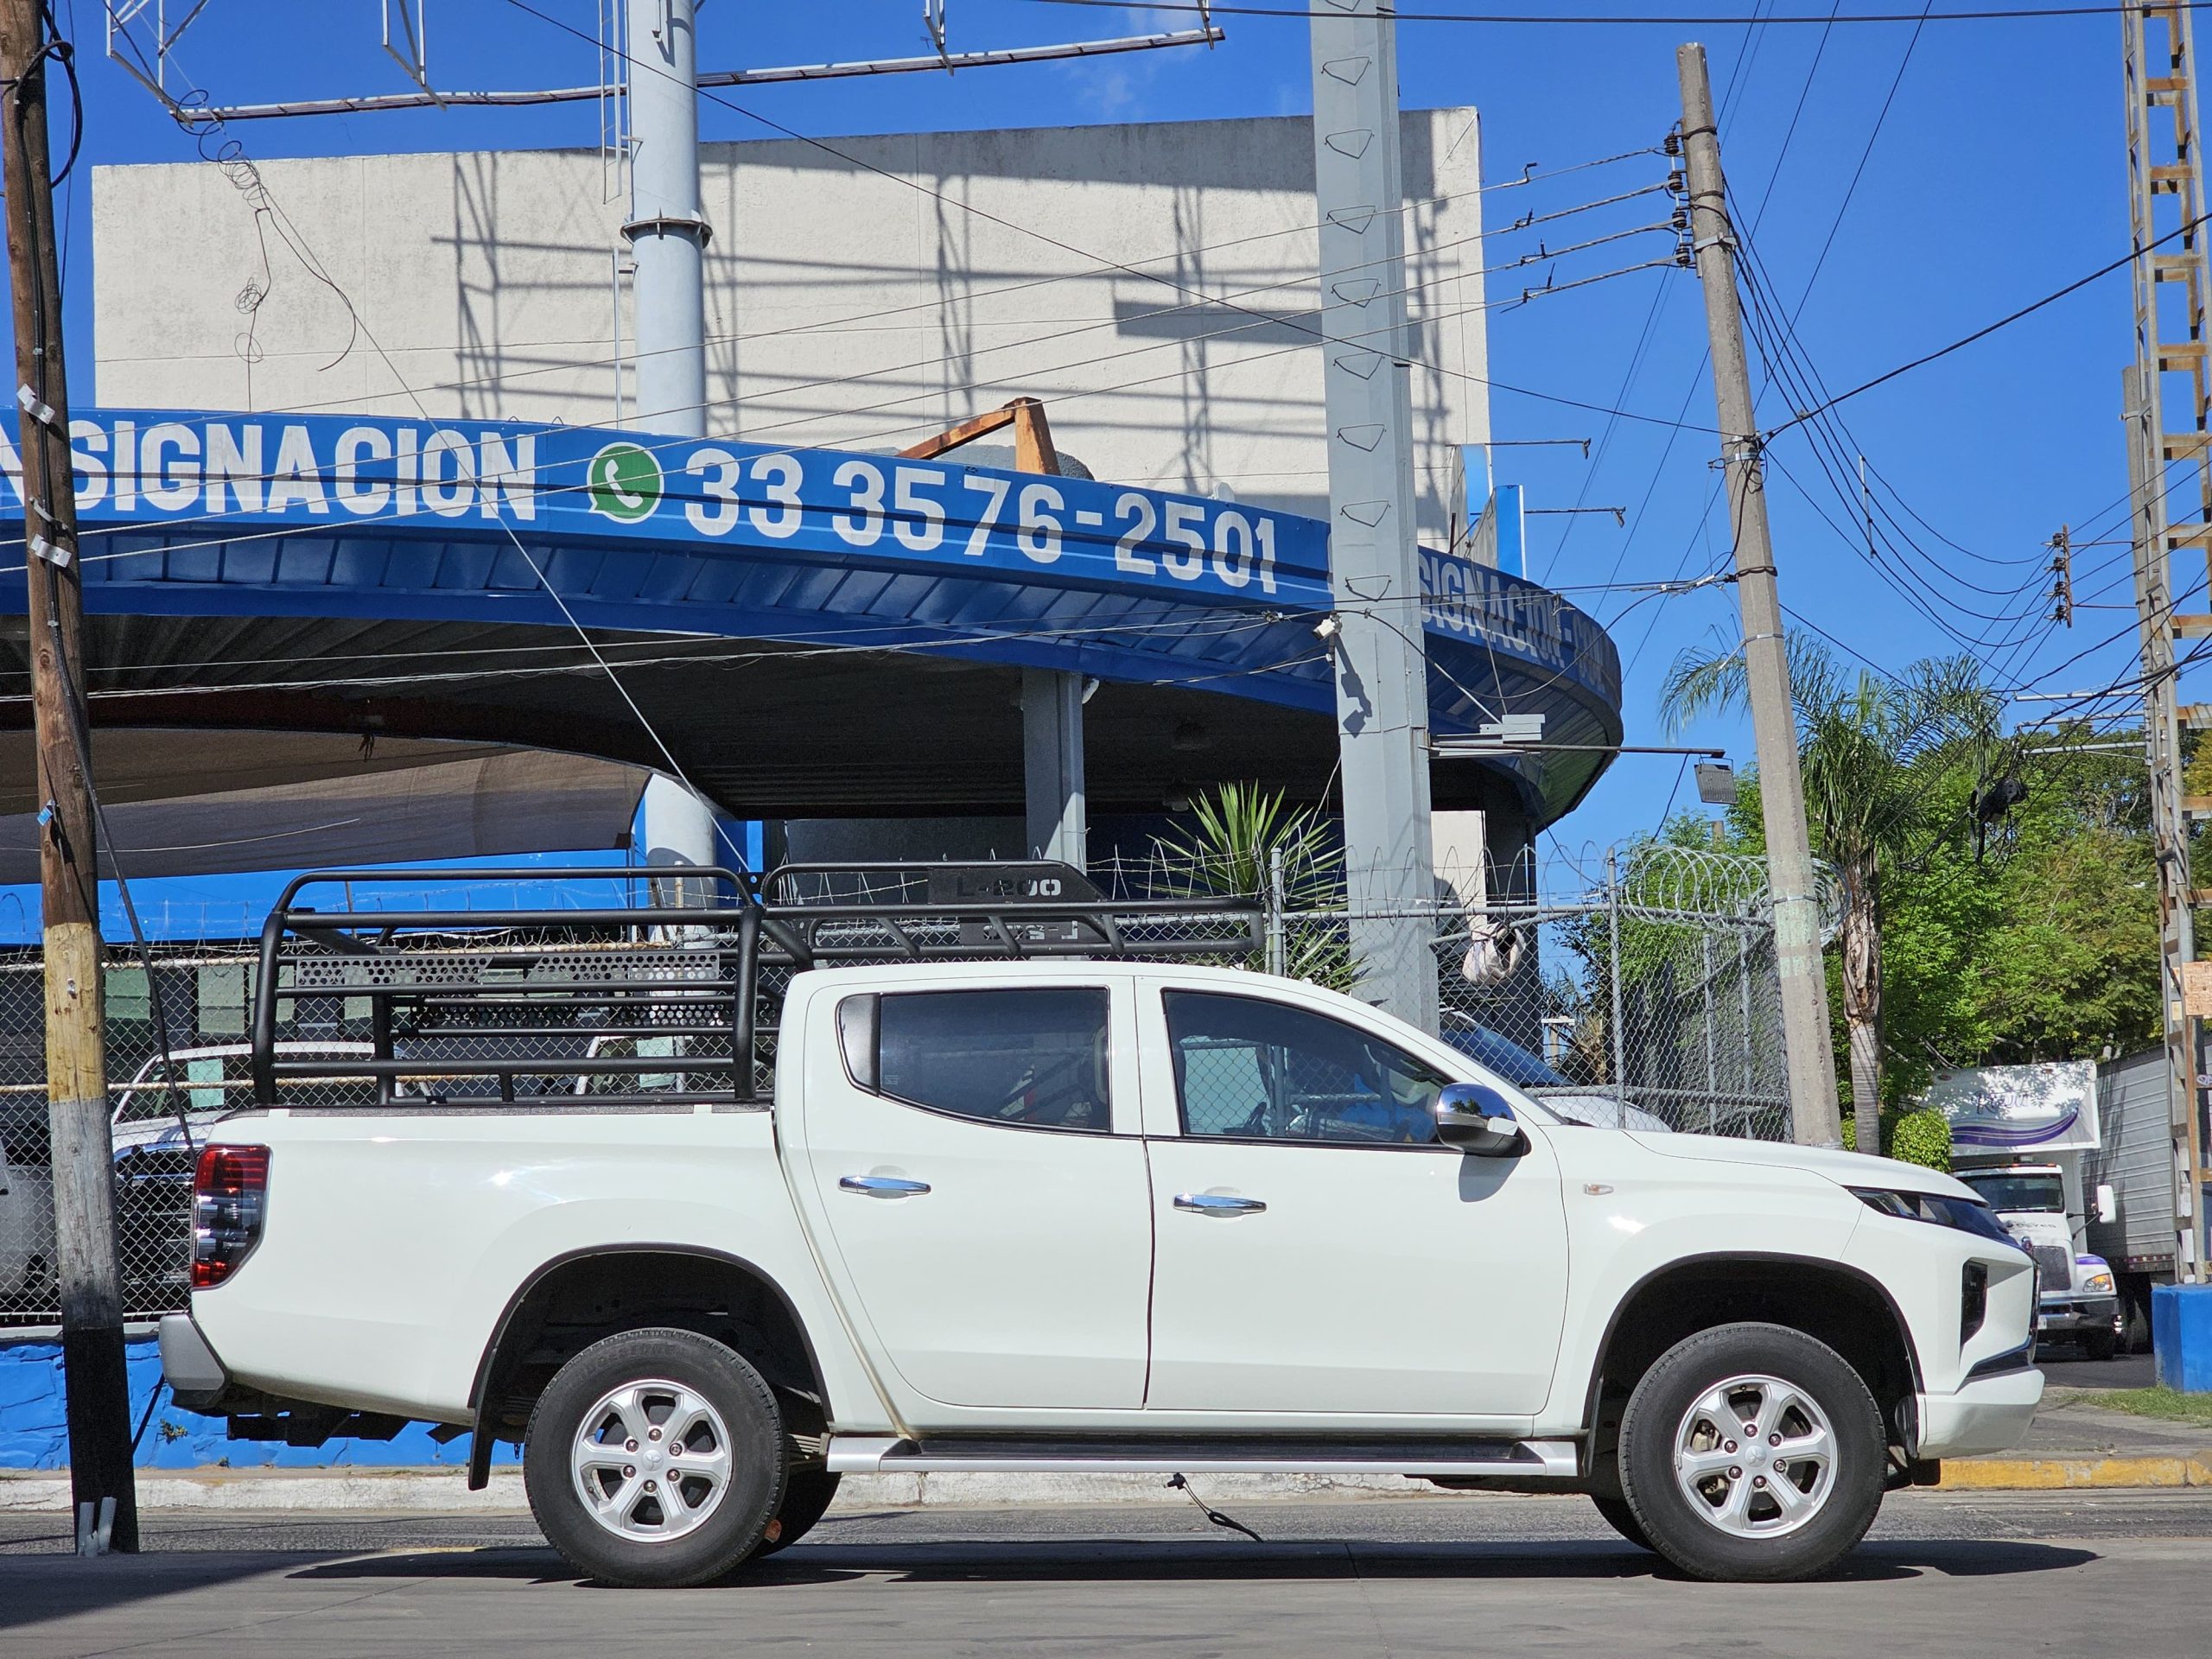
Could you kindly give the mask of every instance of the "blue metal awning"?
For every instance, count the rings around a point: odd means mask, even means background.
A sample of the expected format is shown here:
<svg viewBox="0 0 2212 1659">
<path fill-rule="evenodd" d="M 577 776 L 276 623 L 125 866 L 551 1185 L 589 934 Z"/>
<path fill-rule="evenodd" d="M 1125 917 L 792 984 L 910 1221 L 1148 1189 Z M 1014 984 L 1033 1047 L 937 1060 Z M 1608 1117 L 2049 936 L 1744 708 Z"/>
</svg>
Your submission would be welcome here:
<svg viewBox="0 0 2212 1659">
<path fill-rule="evenodd" d="M 550 425 L 101 409 L 73 420 L 86 609 L 95 616 L 378 619 L 607 629 L 931 655 L 1066 670 L 1132 684 L 1193 687 L 1325 715 L 1335 710 L 1328 650 L 1313 626 L 1332 609 L 1323 522 L 1249 505 L 1103 482 L 852 453 Z M 1429 648 L 1433 729 L 1460 734 L 1506 712 L 1545 714 L 1550 741 L 1604 746 L 1620 737 L 1618 659 L 1592 619 L 1535 582 L 1427 551 L 1419 613 Z M 1540 820 L 1564 811 L 1599 770 L 1588 755 L 1506 761 Z M 0 574 L 0 603 L 22 607 L 21 564 Z M 0 447 L 20 519 L 20 465 L 3 437 Z"/>
</svg>

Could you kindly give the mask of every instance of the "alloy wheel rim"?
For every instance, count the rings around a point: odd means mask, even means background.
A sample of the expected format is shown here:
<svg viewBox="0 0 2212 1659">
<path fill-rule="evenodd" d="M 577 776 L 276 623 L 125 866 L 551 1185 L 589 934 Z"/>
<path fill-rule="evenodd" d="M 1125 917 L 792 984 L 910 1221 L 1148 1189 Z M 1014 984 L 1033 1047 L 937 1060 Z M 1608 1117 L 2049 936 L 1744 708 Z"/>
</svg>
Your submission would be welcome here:
<svg viewBox="0 0 2212 1659">
<path fill-rule="evenodd" d="M 1702 1394 L 1684 1413 L 1675 1439 L 1674 1467 L 1679 1489 L 1694 1513 L 1720 1532 L 1741 1538 L 1767 1538 L 1791 1533 L 1810 1522 L 1824 1508 L 1834 1490 L 1836 1455 L 1834 1433 L 1827 1415 L 1807 1389 L 1783 1379 L 1764 1374 L 1743 1374 L 1720 1382 Z"/>
<path fill-rule="evenodd" d="M 720 1507 L 734 1474 L 729 1433 L 719 1412 L 695 1389 L 668 1379 L 652 1378 L 624 1384 L 605 1394 L 582 1418 L 571 1452 L 572 1483 L 587 1512 L 601 1529 L 628 1541 L 652 1543 L 671 1542 L 694 1532 Z"/>
</svg>

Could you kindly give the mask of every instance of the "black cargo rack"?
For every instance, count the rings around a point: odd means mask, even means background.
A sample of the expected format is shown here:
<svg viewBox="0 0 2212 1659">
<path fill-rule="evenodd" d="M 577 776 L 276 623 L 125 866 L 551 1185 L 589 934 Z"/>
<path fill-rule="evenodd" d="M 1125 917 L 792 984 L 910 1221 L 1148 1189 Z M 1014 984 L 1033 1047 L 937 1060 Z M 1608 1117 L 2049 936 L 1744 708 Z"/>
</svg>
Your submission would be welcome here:
<svg viewBox="0 0 2212 1659">
<path fill-rule="evenodd" d="M 288 884 L 262 928 L 251 1030 L 257 1103 L 276 1108 L 283 1084 L 314 1081 L 373 1086 L 375 1106 L 606 1110 L 766 1104 L 760 1063 L 762 1008 L 791 972 L 842 963 L 1071 957 L 1249 959 L 1263 948 L 1263 915 L 1258 900 L 1216 896 L 1131 900 L 1106 899 L 1072 867 L 1041 860 L 989 863 L 817 863 L 785 865 L 760 876 L 711 867 L 334 870 L 304 873 Z M 724 903 L 672 902 L 594 908 L 385 910 L 359 906 L 354 889 L 484 883 L 606 882 L 629 878 L 664 899 L 717 893 Z M 372 1053 L 316 1058 L 278 1054 L 279 1006 L 338 1005 L 340 1020 L 365 1020 Z M 340 908 L 299 904 L 302 893 L 334 886 L 342 891 Z M 594 1087 L 594 1079 L 626 1080 L 620 1090 Z"/>
</svg>

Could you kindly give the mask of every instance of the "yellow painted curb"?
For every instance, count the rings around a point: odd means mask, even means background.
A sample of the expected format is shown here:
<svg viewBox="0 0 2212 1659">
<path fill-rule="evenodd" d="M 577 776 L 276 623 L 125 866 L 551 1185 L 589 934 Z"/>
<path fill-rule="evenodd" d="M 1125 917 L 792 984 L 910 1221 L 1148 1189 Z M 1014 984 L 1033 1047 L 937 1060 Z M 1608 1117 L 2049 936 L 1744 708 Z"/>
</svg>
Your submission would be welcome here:
<svg viewBox="0 0 2212 1659">
<path fill-rule="evenodd" d="M 2031 1459 L 1974 1458 L 1944 1461 L 1940 1488 L 1954 1490 L 2050 1490 L 2162 1487 L 2212 1487 L 2212 1456 L 2149 1456 L 2144 1457 Z"/>
</svg>

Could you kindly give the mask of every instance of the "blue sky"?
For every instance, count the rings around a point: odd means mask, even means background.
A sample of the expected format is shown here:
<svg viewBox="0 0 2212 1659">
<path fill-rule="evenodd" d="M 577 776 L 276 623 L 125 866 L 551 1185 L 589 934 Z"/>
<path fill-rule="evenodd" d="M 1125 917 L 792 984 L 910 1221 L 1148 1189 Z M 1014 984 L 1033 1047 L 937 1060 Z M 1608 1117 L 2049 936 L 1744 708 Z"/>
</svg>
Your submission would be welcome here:
<svg viewBox="0 0 2212 1659">
<path fill-rule="evenodd" d="M 1764 277 L 1823 385 L 1839 391 L 1960 337 L 2125 254 L 2128 236 L 2117 16 L 1996 21 L 1760 27 L 1403 24 L 1400 69 L 1407 105 L 1477 105 L 1493 183 L 1658 143 L 1678 115 L 1675 47 L 1691 37 L 1708 45 L 1731 181 Z M 2120 272 L 1972 347 L 1848 402 L 1825 471 L 1802 429 L 1777 440 L 1770 486 L 1784 605 L 1884 668 L 1971 646 L 2004 687 L 2072 692 L 2126 678 L 2133 621 L 2125 548 L 2090 545 L 2076 555 L 2074 627 L 2041 626 L 2044 545 L 2063 522 L 2092 543 L 2125 530 L 2118 380 L 2131 353 L 2128 283 Z M 1589 461 L 1573 446 L 1500 450 L 1499 477 L 1524 484 L 1531 506 L 1622 506 L 1628 526 L 1597 513 L 1531 519 L 1529 574 L 1563 588 L 1698 575 L 1726 558 L 1709 434 L 1663 423 L 1713 423 L 1700 297 L 1689 272 L 1646 270 L 1491 315 L 1491 376 L 1503 383 L 1651 418 L 1629 421 L 1521 394 L 1492 394 L 1497 437 L 1592 439 Z M 806 135 L 1295 113 L 1309 108 L 1304 22 L 1229 15 L 1222 48 L 964 73 L 738 89 L 728 100 Z M 376 0 L 214 0 L 179 51 L 182 78 L 220 103 L 404 88 L 378 46 Z M 913 54 L 923 49 L 918 0 L 845 0 L 801 8 L 709 0 L 700 17 L 702 68 Z M 251 156 L 594 143 L 597 113 L 589 104 L 494 113 L 458 111 L 252 124 L 234 130 Z M 453 87 L 588 84 L 599 73 L 591 42 L 505 0 L 429 0 L 432 80 Z M 1675 596 L 1576 591 L 1614 629 L 1628 672 L 1629 741 L 1656 742 L 1656 683 L 1675 652 L 1734 632 L 1732 587 Z M 1491 262 L 1657 217 L 1654 196 L 1510 235 L 1503 226 L 1656 181 L 1664 163 L 1649 156 L 1490 195 Z M 187 161 L 194 146 L 100 50 L 99 5 L 61 3 L 82 35 L 86 163 Z M 1192 23 L 1180 9 L 951 0 L 954 48 L 1072 40 Z M 1653 829 L 1679 782 L 1674 759 L 1628 756 L 1555 835 L 1568 852 Z M 71 336 L 80 398 L 91 390 L 90 179 L 82 162 L 66 195 Z M 1864 557 L 1851 455 L 1863 450 L 1874 474 L 1887 579 Z M 1559 260 L 1560 283 L 1657 255 L 1659 238 Z M 734 107 L 704 103 L 701 124 L 712 141 L 775 136 Z M 591 35 L 599 0 L 526 0 L 529 7 Z M 1716 721 L 1694 734 L 1748 757 L 1748 730 Z M 1931 621 L 1897 592 L 1916 579 L 1933 589 Z M 1750 16 L 1734 0 L 1704 0 L 1681 10 Z M 1760 406 L 1771 425 L 1794 405 L 1778 388 Z M 1424 10 L 1477 9 L 1476 0 L 1435 0 Z"/>
</svg>

